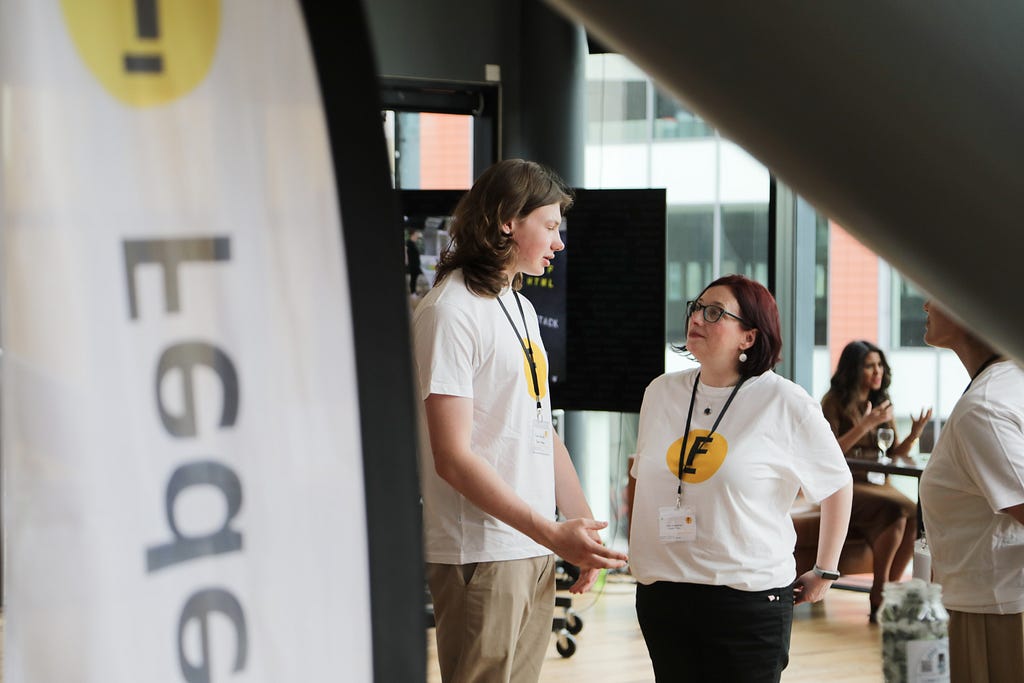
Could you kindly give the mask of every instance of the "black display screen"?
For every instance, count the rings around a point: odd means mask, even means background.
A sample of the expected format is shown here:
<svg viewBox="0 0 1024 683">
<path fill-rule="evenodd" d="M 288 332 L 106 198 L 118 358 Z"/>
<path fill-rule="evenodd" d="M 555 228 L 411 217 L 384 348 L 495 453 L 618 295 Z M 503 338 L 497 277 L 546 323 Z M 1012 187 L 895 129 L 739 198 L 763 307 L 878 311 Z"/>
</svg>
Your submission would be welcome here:
<svg viewBox="0 0 1024 683">
<path fill-rule="evenodd" d="M 541 322 L 541 331 L 548 354 L 553 408 L 639 413 L 644 390 L 651 380 L 664 372 L 665 342 L 665 193 L 664 189 L 596 190 L 576 189 L 576 202 L 567 214 L 563 236 L 566 246 L 543 277 L 527 278 L 522 292 L 533 303 Z M 449 215 L 463 192 L 442 190 L 402 190 L 399 197 L 407 226 L 423 226 L 426 221 Z"/>
</svg>

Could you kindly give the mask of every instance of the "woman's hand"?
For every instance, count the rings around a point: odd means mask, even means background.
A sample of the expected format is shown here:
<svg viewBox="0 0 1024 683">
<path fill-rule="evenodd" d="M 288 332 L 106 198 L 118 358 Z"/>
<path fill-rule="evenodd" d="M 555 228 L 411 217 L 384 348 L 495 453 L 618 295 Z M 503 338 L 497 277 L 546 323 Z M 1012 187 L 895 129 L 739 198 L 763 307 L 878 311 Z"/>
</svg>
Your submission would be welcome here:
<svg viewBox="0 0 1024 683">
<path fill-rule="evenodd" d="M 875 408 L 869 400 L 864 411 L 848 431 L 837 436 L 840 447 L 846 456 L 856 458 L 861 457 L 855 452 L 861 439 L 880 425 L 892 421 L 894 410 L 889 400 L 885 400 Z"/>
<path fill-rule="evenodd" d="M 891 450 L 892 455 L 903 457 L 909 459 L 909 454 L 914 444 L 920 436 L 924 428 L 930 420 L 932 416 L 932 409 L 928 408 L 927 410 L 923 410 L 916 418 L 911 414 L 912 426 L 908 436 Z"/>
<path fill-rule="evenodd" d="M 892 421 L 894 416 L 894 410 L 889 400 L 886 400 L 874 408 L 869 400 L 864 413 L 860 420 L 865 423 L 868 428 L 872 429 L 882 424 L 887 423 Z"/>
<path fill-rule="evenodd" d="M 916 418 L 911 415 L 912 425 L 910 432 L 910 436 L 914 439 L 918 439 L 922 433 L 924 428 L 931 419 L 933 412 L 931 407 L 926 410 L 923 410 Z"/>
<path fill-rule="evenodd" d="M 813 603 L 818 602 L 824 598 L 828 590 L 832 585 L 833 581 L 819 577 L 813 570 L 805 573 L 797 578 L 793 588 L 794 592 L 794 604 L 796 605 L 808 602 Z"/>
</svg>

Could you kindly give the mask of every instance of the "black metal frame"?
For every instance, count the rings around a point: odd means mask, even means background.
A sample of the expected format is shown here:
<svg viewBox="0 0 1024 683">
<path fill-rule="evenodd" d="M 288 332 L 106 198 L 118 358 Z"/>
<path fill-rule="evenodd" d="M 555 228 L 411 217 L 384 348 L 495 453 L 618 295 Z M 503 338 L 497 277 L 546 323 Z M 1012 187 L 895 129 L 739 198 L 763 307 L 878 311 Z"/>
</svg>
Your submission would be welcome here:
<svg viewBox="0 0 1024 683">
<path fill-rule="evenodd" d="M 481 172 L 501 158 L 501 91 L 499 83 L 442 81 L 392 77 L 383 77 L 379 79 L 381 109 L 405 112 L 423 112 L 468 115 L 474 117 L 473 138 L 473 177 L 477 178 Z M 396 188 L 402 188 L 400 180 L 396 178 Z M 398 132 L 398 124 L 396 120 L 396 137 Z"/>
</svg>

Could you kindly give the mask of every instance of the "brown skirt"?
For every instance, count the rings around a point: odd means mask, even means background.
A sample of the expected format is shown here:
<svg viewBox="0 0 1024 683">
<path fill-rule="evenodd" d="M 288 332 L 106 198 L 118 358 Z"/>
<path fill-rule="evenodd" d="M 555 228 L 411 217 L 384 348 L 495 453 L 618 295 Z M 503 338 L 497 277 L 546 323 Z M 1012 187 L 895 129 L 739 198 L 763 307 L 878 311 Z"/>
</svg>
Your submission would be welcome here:
<svg viewBox="0 0 1024 683">
<path fill-rule="evenodd" d="M 853 481 L 853 498 L 851 510 L 850 530 L 867 539 L 872 544 L 880 533 L 900 518 L 907 518 L 907 523 L 910 528 L 916 528 L 916 504 L 890 484 L 876 485 L 867 482 Z"/>
</svg>

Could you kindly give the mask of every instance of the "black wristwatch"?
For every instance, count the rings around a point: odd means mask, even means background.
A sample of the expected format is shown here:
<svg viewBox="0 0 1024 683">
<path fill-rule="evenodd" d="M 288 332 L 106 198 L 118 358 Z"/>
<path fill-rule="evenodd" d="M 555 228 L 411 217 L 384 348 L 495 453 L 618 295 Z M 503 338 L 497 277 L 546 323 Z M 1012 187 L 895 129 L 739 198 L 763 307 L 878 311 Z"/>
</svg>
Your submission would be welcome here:
<svg viewBox="0 0 1024 683">
<path fill-rule="evenodd" d="M 819 577 L 828 580 L 834 581 L 840 578 L 840 573 L 837 571 L 833 571 L 825 570 L 815 565 L 812 571 Z"/>
</svg>

